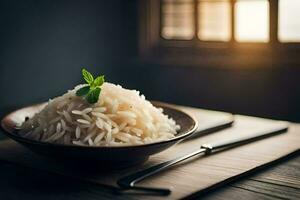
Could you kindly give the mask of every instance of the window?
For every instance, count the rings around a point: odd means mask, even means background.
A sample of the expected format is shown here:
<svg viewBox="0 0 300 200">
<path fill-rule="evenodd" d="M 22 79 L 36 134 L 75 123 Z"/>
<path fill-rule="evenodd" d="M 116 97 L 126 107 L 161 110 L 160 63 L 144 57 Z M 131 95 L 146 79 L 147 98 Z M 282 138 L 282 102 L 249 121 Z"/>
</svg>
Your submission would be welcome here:
<svg viewBox="0 0 300 200">
<path fill-rule="evenodd" d="M 162 36 L 166 39 L 185 39 L 187 40 L 192 39 L 195 31 L 193 17 L 194 15 L 193 0 L 178 0 L 180 1 L 165 0 L 162 6 L 162 25 L 163 23 L 162 32 Z"/>
<path fill-rule="evenodd" d="M 279 30 L 278 34 L 280 42 L 299 42 L 300 40 L 300 1 L 298 0 L 280 0 L 279 3 Z"/>
<path fill-rule="evenodd" d="M 229 41 L 231 37 L 231 22 L 230 18 L 231 8 L 229 0 L 217 1 L 207 1 L 201 0 L 203 1 L 199 1 L 198 6 L 198 28 L 199 26 L 198 33 L 198 38 L 203 41 Z"/>
<path fill-rule="evenodd" d="M 230 41 L 232 36 L 231 29 L 231 16 L 233 16 L 234 26 L 234 32 L 235 40 L 239 42 L 269 42 L 270 38 L 270 18 L 269 20 L 270 12 L 269 0 L 198 0 L 195 5 L 194 0 L 163 0 L 161 13 L 162 17 L 162 37 L 166 39 L 174 39 L 191 40 L 197 32 L 198 39 L 201 41 Z M 278 37 L 281 42 L 300 41 L 300 0 L 279 0 L 279 24 Z M 231 9 L 233 3 L 235 9 Z M 197 25 L 195 25 L 195 17 L 197 21 Z"/>
<path fill-rule="evenodd" d="M 235 21 L 235 35 L 236 41 L 241 42 L 269 42 L 269 2 L 266 0 L 238 0 L 235 4 L 234 23 Z"/>
<path fill-rule="evenodd" d="M 141 20 L 142 33 L 141 42 L 142 51 L 149 53 L 149 49 L 152 49 L 156 57 L 164 57 L 165 61 L 169 60 L 173 57 L 176 61 L 191 59 L 193 63 L 198 63 L 204 60 L 211 64 L 216 56 L 229 60 L 234 56 L 240 63 L 253 62 L 272 63 L 286 61 L 297 61 L 300 65 L 300 59 L 298 55 L 300 51 L 300 0 L 144 0 L 142 4 L 144 7 L 141 12 L 144 20 Z"/>
</svg>

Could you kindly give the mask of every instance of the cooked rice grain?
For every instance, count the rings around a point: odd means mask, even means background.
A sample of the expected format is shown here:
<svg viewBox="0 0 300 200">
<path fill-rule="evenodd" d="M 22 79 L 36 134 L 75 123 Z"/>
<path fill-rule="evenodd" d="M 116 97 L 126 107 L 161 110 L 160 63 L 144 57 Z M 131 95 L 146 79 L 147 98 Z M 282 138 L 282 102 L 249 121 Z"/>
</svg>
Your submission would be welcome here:
<svg viewBox="0 0 300 200">
<path fill-rule="evenodd" d="M 42 111 L 36 114 L 30 119 L 24 122 L 21 127 L 20 135 L 30 139 L 53 143 L 94 146 L 112 146 L 137 145 L 159 141 L 173 138 L 176 133 L 181 127 L 176 124 L 174 120 L 163 114 L 163 109 L 155 107 L 141 95 L 138 91 L 125 89 L 120 86 L 109 83 L 104 83 L 101 88 L 101 93 L 98 102 L 92 105 L 87 103 L 83 97 L 76 96 L 76 91 L 86 85 L 81 85 L 61 96 L 49 101 Z"/>
</svg>

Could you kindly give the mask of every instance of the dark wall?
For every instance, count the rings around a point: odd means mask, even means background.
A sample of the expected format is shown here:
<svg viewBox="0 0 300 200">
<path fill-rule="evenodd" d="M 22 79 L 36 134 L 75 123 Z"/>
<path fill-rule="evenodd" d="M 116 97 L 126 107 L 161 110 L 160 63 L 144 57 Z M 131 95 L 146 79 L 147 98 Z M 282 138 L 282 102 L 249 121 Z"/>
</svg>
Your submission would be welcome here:
<svg viewBox="0 0 300 200">
<path fill-rule="evenodd" d="M 289 120 L 296 121 L 300 121 L 299 102 L 300 102 L 299 79 L 300 70 L 297 71 L 288 69 L 284 70 L 274 69 L 238 70 L 218 69 L 214 68 L 210 69 L 206 67 L 174 66 L 144 65 L 139 65 L 126 72 L 138 74 L 140 75 L 130 80 L 134 82 L 130 85 L 136 85 L 150 98 L 181 104 L 200 107 L 209 109 L 220 110 L 234 113 Z"/>
<path fill-rule="evenodd" d="M 169 65 L 161 66 L 153 60 L 149 62 L 139 62 L 139 56 L 135 48 L 133 49 L 134 55 L 126 68 L 122 68 L 119 73 L 131 78 L 123 84 L 139 88 L 148 98 L 187 105 L 242 114 L 272 118 L 296 121 L 300 122 L 300 85 L 299 81 L 300 73 L 300 66 L 295 64 L 281 64 L 277 63 L 276 59 L 272 59 L 271 65 L 267 66 L 249 66 L 244 68 L 245 63 L 236 63 L 236 66 L 228 66 L 224 68 L 219 67 L 214 64 L 203 66 L 190 66 L 188 62 L 185 66 Z M 127 4 L 128 15 L 132 16 L 134 12 L 134 4 Z M 135 12 L 137 27 L 131 30 L 138 30 L 138 24 L 139 16 Z M 130 43 L 138 45 L 137 38 Z M 222 60 L 219 60 L 220 64 L 224 65 Z M 231 56 L 233 60 L 237 58 Z M 130 35 L 134 35 L 134 31 Z"/>
<path fill-rule="evenodd" d="M 0 100 L 0 109 L 1 115 L 12 108 L 47 100 L 49 98 L 63 93 L 81 81 L 80 69 L 83 65 L 95 73 L 104 73 L 109 81 L 116 81 L 118 74 L 114 72 L 114 68 L 118 66 L 126 55 L 125 40 L 122 32 L 124 29 L 122 0 L 116 0 L 105 1 L 93 0 L 28 0 L 24 1 L 20 0 L 0 0 L 0 89 L 1 93 Z"/>
<path fill-rule="evenodd" d="M 138 29 L 137 0 L 131 0 L 126 1 L 118 0 L 103 1 L 97 0 L 53 0 L 33 1 L 0 0 L 0 88 L 1 92 L 0 103 L 0 115 L 13 108 L 46 100 L 50 97 L 59 95 L 80 82 L 80 68 L 85 66 L 94 73 L 104 73 L 108 81 L 117 82 L 127 87 L 141 90 L 149 99 L 153 99 L 237 113 L 300 121 L 299 103 L 300 97 L 299 81 L 300 71 L 296 66 L 281 66 L 276 68 L 246 69 L 230 69 L 210 68 L 210 66 L 199 66 L 195 67 L 185 66 L 163 66 L 140 62 L 138 52 Z"/>
</svg>

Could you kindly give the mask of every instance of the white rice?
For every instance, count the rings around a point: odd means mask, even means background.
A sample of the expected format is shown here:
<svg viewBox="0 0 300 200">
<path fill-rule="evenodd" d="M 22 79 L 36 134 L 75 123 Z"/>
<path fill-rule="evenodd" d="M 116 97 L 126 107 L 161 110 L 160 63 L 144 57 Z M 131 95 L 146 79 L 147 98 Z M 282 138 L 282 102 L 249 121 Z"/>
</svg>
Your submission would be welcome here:
<svg viewBox="0 0 300 200">
<path fill-rule="evenodd" d="M 94 146 L 109 146 L 132 145 L 137 145 L 156 142 L 173 138 L 180 127 L 174 120 L 163 114 L 163 110 L 155 107 L 141 95 L 138 91 L 125 89 L 118 85 L 106 82 L 101 87 L 101 93 L 98 102 L 94 104 L 90 104 L 82 97 L 76 97 L 76 91 L 86 85 L 79 85 L 72 90 L 61 96 L 49 101 L 42 111 L 36 114 L 30 119 L 24 122 L 21 127 L 20 135 L 27 138 L 40 141 L 53 143 Z"/>
</svg>

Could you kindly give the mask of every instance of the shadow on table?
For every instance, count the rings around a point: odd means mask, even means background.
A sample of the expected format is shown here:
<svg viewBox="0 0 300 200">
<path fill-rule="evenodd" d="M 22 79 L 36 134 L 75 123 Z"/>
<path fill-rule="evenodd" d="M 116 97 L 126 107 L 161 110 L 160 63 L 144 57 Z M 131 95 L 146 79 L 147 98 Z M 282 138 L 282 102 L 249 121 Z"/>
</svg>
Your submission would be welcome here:
<svg viewBox="0 0 300 200">
<path fill-rule="evenodd" d="M 117 199 L 121 199 L 121 198 L 117 196 L 112 194 L 114 187 L 105 186 L 101 186 L 83 181 L 79 181 L 75 179 L 68 177 L 60 176 L 54 173 L 48 172 L 43 171 L 15 165 L 5 162 L 0 161 L 0 193 L 1 199 L 28 199 L 32 200 L 39 199 L 53 199 L 57 200 L 64 199 L 64 200 L 71 199 Z M 127 198 L 125 199 L 129 199 L 129 197 L 122 196 L 122 199 Z"/>
</svg>

